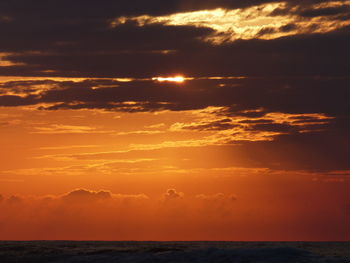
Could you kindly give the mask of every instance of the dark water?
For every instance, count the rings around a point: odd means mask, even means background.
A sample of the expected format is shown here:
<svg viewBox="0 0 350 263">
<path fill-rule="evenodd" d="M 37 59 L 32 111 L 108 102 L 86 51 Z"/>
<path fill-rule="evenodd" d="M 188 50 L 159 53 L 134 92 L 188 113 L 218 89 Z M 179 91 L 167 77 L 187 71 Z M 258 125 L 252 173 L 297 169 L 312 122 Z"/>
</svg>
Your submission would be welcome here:
<svg viewBox="0 0 350 263">
<path fill-rule="evenodd" d="M 59 241 L 33 241 L 29 242 L 9 241 L 0 241 L 0 263 L 15 262 L 98 262 L 197 262 L 205 263 L 214 262 L 233 262 L 242 263 L 257 262 L 262 263 L 266 262 L 281 263 L 304 262 L 315 262 L 350 263 L 350 242 L 95 242 L 91 241 L 87 242 Z"/>
</svg>

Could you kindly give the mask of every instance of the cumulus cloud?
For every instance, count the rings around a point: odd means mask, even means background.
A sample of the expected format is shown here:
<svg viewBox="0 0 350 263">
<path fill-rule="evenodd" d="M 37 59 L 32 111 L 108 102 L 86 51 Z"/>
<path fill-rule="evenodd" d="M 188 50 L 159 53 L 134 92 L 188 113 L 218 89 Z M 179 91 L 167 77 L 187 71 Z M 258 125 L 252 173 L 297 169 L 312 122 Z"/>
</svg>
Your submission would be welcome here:
<svg viewBox="0 0 350 263">
<path fill-rule="evenodd" d="M 63 201 L 74 202 L 83 202 L 100 201 L 107 200 L 112 198 L 112 196 L 111 192 L 102 190 L 98 191 L 92 191 L 84 189 L 76 189 L 62 196 Z"/>
<path fill-rule="evenodd" d="M 184 195 L 182 192 L 178 192 L 174 189 L 168 189 L 164 195 L 163 193 L 163 199 L 164 201 L 168 201 L 176 199 L 181 199 L 185 196 Z"/>
<path fill-rule="evenodd" d="M 248 200 L 237 199 L 235 195 L 226 193 L 185 195 L 174 189 L 168 189 L 164 195 L 150 198 L 142 194 L 118 194 L 105 190 L 92 190 L 79 188 L 62 195 L 41 196 L 22 196 L 20 202 L 14 197 L 6 197 L 6 201 L 0 202 L 0 239 L 7 240 L 43 240 L 47 239 L 60 240 L 72 239 L 77 240 L 171 240 L 208 240 L 257 239 L 270 233 L 271 239 L 284 237 L 293 238 L 297 228 L 301 237 L 304 232 L 305 224 L 309 224 L 308 229 L 319 232 L 325 225 L 330 226 L 325 230 L 330 238 L 334 232 L 334 221 L 338 227 L 336 231 L 345 237 L 350 233 L 345 231 L 342 223 L 346 218 L 338 215 L 334 218 L 334 213 L 345 212 L 344 209 L 328 207 L 326 219 L 315 222 L 314 215 L 320 211 L 325 214 L 324 206 L 320 207 L 314 207 L 310 210 L 309 206 L 291 207 L 291 213 L 303 213 L 302 220 L 298 217 L 289 222 L 288 212 L 281 213 L 278 206 L 271 206 L 271 200 L 259 200 L 259 208 L 253 208 L 252 203 Z M 286 233 L 286 226 L 293 226 L 293 231 L 285 236 L 279 234 Z M 257 233 L 256 229 L 264 229 L 264 234 L 261 232 Z M 311 223 L 305 223 L 305 218 Z M 166 203 L 163 198 L 167 198 Z M 256 200 L 250 201 L 256 203 Z"/>
<path fill-rule="evenodd" d="M 150 198 L 143 194 L 116 194 L 106 190 L 92 190 L 80 188 L 61 195 L 54 195 L 39 197 L 32 196 L 24 197 L 10 196 L 0 203 L 0 239 L 108 239 L 140 239 L 144 235 L 151 239 L 161 239 L 165 234 L 162 228 L 176 229 L 181 232 L 185 229 L 193 233 L 192 224 L 187 225 L 189 221 L 209 223 L 205 218 L 210 217 L 210 222 L 219 222 L 223 215 L 231 217 L 227 212 L 223 200 L 229 201 L 229 196 L 223 196 L 219 195 L 211 196 L 200 195 L 199 197 L 191 196 L 185 198 L 184 193 L 170 188 L 159 198 Z M 211 200 L 216 199 L 220 204 L 208 202 L 204 205 L 199 199 Z M 173 202 L 180 199 L 182 202 Z"/>
</svg>

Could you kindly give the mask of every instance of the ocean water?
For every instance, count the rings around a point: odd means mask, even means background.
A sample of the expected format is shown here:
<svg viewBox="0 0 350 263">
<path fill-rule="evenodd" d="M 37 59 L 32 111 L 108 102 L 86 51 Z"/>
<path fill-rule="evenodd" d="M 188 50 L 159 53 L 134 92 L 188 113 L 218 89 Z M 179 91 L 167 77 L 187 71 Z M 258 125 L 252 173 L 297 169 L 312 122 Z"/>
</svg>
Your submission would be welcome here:
<svg viewBox="0 0 350 263">
<path fill-rule="evenodd" d="M 256 262 L 263 263 L 267 262 L 280 263 L 305 262 L 340 263 L 350 263 L 350 242 L 135 242 L 131 241 L 127 242 L 75 241 L 0 241 L 0 263 L 15 262 L 35 263 L 46 262 L 131 262 L 135 263 L 148 262 L 198 262 L 202 263 L 217 262 L 232 262 L 243 263 Z"/>
</svg>

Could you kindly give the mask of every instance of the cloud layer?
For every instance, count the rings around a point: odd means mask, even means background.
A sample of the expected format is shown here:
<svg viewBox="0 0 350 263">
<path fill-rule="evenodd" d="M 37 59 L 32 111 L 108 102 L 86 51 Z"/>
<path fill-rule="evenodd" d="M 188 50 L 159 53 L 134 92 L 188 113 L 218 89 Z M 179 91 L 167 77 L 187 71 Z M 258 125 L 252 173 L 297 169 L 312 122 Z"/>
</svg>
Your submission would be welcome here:
<svg viewBox="0 0 350 263">
<path fill-rule="evenodd" d="M 180 231 L 181 227 L 190 228 L 192 224 L 187 225 L 186 221 L 219 224 L 225 214 L 232 210 L 235 199 L 225 199 L 225 195 L 221 194 L 217 196 L 207 198 L 205 195 L 183 199 L 183 193 L 178 193 L 175 189 L 170 189 L 160 198 L 151 199 L 143 194 L 132 195 L 114 194 L 105 190 L 95 191 L 84 189 L 77 189 L 60 196 L 28 197 L 11 196 L 0 201 L 0 209 L 1 213 L 0 220 L 0 239 L 112 239 L 122 239 L 126 240 L 137 239 L 161 239 L 172 238 L 165 232 L 170 231 L 175 239 L 182 235 L 186 238 L 182 230 L 176 235 L 176 229 Z M 211 213 L 209 222 L 205 217 Z"/>
<path fill-rule="evenodd" d="M 322 208 L 317 205 L 312 207 L 294 207 L 293 202 L 290 203 L 290 212 L 282 213 L 277 199 L 273 207 L 264 206 L 272 201 L 260 202 L 261 207 L 252 208 L 248 201 L 241 205 L 242 200 L 233 194 L 210 194 L 186 195 L 174 189 L 167 190 L 163 197 L 151 198 L 143 194 L 132 195 L 114 194 L 105 190 L 94 191 L 85 189 L 76 189 L 62 195 L 38 197 L 27 197 L 11 196 L 0 201 L 0 238 L 8 240 L 41 240 L 45 239 L 56 240 L 87 240 L 196 240 L 292 240 L 297 236 L 304 238 L 311 237 L 315 240 L 333 239 L 337 236 L 345 240 L 349 233 L 342 224 L 348 215 L 347 209 L 337 210 L 340 205 L 322 211 L 325 218 L 315 220 L 313 213 L 318 213 Z M 322 235 L 315 234 L 322 228 Z M 295 230 L 289 232 L 288 226 Z M 314 202 L 312 197 L 308 202 Z M 344 216 L 339 218 L 339 212 Z M 333 226 L 336 222 L 338 227 Z"/>
</svg>

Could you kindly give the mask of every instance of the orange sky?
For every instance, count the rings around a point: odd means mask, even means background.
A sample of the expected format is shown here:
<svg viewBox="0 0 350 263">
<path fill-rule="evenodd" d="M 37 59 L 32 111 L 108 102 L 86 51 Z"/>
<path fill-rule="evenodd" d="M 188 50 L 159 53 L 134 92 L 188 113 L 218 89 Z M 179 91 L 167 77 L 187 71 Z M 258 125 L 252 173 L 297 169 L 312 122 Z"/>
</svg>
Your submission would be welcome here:
<svg viewBox="0 0 350 263">
<path fill-rule="evenodd" d="M 4 8 L 0 13 L 0 31 L 7 39 L 0 46 L 0 240 L 303 240 L 350 240 L 350 163 L 348 86 L 350 82 L 348 67 L 349 49 L 349 1 L 326 1 L 322 4 L 263 1 L 258 5 L 241 1 L 214 1 L 193 5 L 179 0 L 172 6 L 152 0 L 149 6 L 140 5 L 140 10 L 135 10 L 126 3 L 119 6 L 106 3 L 87 5 L 82 8 L 61 0 L 56 8 L 48 7 L 42 1 L 27 7 L 25 14 L 18 9 Z M 48 15 L 38 20 L 36 13 L 41 7 Z M 70 11 L 61 16 L 68 6 Z"/>
<path fill-rule="evenodd" d="M 207 121 L 210 110 L 204 111 L 141 113 L 124 113 L 93 110 L 72 110 L 42 111 L 28 107 L 2 108 L 0 115 L 4 124 L 1 130 L 1 178 L 0 191 L 2 195 L 0 222 L 2 239 L 32 239 L 175 240 L 346 240 L 350 234 L 346 225 L 350 215 L 348 211 L 349 182 L 340 175 L 327 176 L 323 173 L 307 171 L 274 171 L 254 163 L 245 151 L 232 149 L 224 141 L 226 135 L 217 136 L 217 131 L 204 131 L 175 129 L 176 124 Z M 64 200 L 63 196 L 74 193 L 79 187 L 87 193 L 76 200 Z M 90 192 L 104 190 L 111 196 L 107 198 L 89 197 Z M 177 194 L 164 198 L 167 189 L 175 189 Z"/>
</svg>

